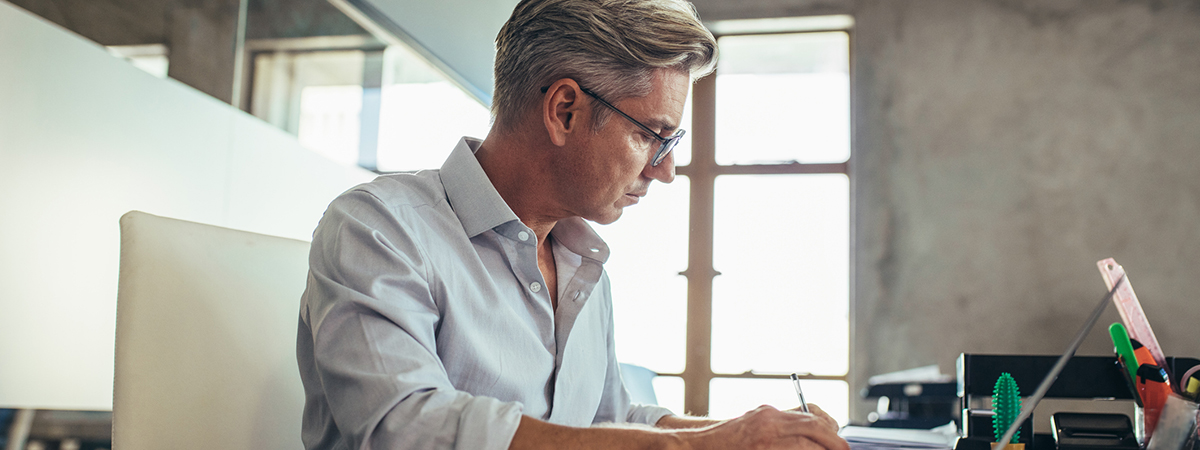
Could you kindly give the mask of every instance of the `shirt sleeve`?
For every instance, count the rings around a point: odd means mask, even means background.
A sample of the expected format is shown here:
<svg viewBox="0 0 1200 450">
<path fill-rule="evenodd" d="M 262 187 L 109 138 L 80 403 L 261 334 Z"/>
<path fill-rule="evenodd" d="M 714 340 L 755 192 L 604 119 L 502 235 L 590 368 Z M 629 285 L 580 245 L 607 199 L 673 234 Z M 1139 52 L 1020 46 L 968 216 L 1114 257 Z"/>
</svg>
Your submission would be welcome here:
<svg viewBox="0 0 1200 450">
<path fill-rule="evenodd" d="M 412 208 L 399 207 L 393 210 L 367 191 L 353 190 L 333 201 L 315 232 L 310 258 L 310 274 L 301 312 L 302 326 L 308 326 L 309 333 L 302 332 L 298 350 L 302 375 L 311 374 L 304 382 L 308 397 L 305 413 L 306 434 L 315 414 L 330 415 L 333 425 L 317 433 L 337 433 L 342 445 L 351 448 L 425 449 L 507 449 L 516 430 L 522 411 L 521 404 L 471 394 L 454 389 L 438 356 L 435 335 L 440 320 L 439 307 L 429 287 L 428 259 L 419 244 L 418 232 L 402 224 L 421 220 Z"/>
<path fill-rule="evenodd" d="M 604 385 L 604 392 L 595 419 L 593 423 L 634 423 L 654 426 L 662 417 L 673 414 L 670 410 L 656 405 L 646 405 L 631 402 L 631 397 L 624 384 L 615 351 L 615 334 L 614 330 L 611 303 L 611 291 L 608 277 L 605 273 L 600 280 L 603 297 L 595 300 L 603 300 L 607 305 L 607 330 L 606 334 L 608 352 Z"/>
</svg>

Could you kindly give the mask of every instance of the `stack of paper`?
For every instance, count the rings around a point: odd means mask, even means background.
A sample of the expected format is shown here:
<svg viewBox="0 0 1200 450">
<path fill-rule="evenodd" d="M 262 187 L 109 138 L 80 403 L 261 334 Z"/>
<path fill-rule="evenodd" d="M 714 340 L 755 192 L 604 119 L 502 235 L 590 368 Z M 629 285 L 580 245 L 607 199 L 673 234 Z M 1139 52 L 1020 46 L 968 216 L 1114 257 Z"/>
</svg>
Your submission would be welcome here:
<svg viewBox="0 0 1200 450">
<path fill-rule="evenodd" d="M 874 450 L 897 449 L 928 450 L 946 450 L 953 449 L 958 437 L 954 431 L 941 429 L 925 430 L 885 428 L 847 426 L 842 428 L 839 434 L 849 443 L 852 450 Z"/>
</svg>

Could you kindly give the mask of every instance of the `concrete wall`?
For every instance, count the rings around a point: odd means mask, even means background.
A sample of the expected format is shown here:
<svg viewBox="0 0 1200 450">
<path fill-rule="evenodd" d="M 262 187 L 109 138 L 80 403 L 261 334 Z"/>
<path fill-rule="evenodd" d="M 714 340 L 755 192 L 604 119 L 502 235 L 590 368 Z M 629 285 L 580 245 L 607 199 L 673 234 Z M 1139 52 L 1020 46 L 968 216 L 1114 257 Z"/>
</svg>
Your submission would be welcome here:
<svg viewBox="0 0 1200 450">
<path fill-rule="evenodd" d="M 1060 354 L 1105 290 L 1094 262 L 1111 256 L 1124 266 L 1166 353 L 1200 357 L 1200 158 L 1200 2 L 1091 0 L 1027 1 L 945 0 L 868 0 L 855 3 L 854 62 L 855 153 L 852 162 L 856 203 L 852 386 L 861 387 L 868 375 L 935 363 L 951 374 L 959 352 Z M 1085 342 L 1080 354 L 1112 354 L 1107 334 L 1098 327 Z M 1099 323 L 1105 326 L 1120 319 L 1111 307 Z M 862 419 L 867 411 L 859 408 L 851 418 Z"/>
</svg>

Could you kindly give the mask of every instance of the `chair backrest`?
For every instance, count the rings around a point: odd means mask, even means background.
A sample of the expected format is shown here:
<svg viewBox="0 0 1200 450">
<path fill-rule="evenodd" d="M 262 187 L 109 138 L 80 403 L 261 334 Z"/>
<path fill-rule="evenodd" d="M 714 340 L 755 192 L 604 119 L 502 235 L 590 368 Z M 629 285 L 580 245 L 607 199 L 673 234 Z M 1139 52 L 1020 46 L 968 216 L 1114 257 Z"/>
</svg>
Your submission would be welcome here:
<svg viewBox="0 0 1200 450">
<path fill-rule="evenodd" d="M 657 373 L 647 368 L 636 365 L 624 363 L 619 363 L 619 366 L 626 390 L 630 393 L 632 403 L 636 403 L 652 405 L 657 405 L 657 401 L 653 385 L 653 379 L 657 377 Z"/>
<path fill-rule="evenodd" d="M 299 303 L 305 285 L 309 243 L 155 216 L 135 211 L 121 217 L 121 257 L 117 314 L 113 425 L 113 446 L 123 450 L 160 449 L 301 449 L 300 432 L 304 395 L 294 355 Z"/>
</svg>

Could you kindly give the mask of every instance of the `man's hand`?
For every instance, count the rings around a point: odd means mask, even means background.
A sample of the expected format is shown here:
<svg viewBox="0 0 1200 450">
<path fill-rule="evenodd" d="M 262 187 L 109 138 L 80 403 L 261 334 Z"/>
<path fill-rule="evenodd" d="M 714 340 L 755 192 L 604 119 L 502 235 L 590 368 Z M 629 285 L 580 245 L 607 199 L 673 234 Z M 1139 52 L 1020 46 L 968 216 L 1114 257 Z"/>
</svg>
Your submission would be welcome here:
<svg viewBox="0 0 1200 450">
<path fill-rule="evenodd" d="M 759 450 L 782 449 L 825 450 L 849 450 L 848 443 L 837 435 L 837 423 L 819 408 L 810 404 L 810 415 L 795 410 L 781 411 L 769 406 L 762 406 L 737 418 L 723 422 L 708 428 L 694 431 L 689 430 L 677 432 L 690 448 L 697 450 L 714 449 L 736 449 Z"/>
<path fill-rule="evenodd" d="M 835 420 L 815 404 L 809 402 L 808 406 L 810 413 L 823 421 L 836 433 L 840 428 Z M 797 412 L 801 412 L 801 406 L 788 411 Z"/>
<path fill-rule="evenodd" d="M 769 406 L 762 406 L 735 419 L 720 421 L 698 418 L 666 416 L 657 423 L 659 430 L 633 427 L 592 427 L 582 428 L 562 426 L 523 416 L 510 445 L 510 450 L 555 449 L 621 449 L 744 450 L 849 450 L 848 443 L 837 435 L 838 424 L 820 408 L 810 404 L 810 413 L 804 413 L 797 410 L 781 411 Z"/>
</svg>

